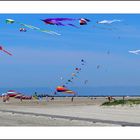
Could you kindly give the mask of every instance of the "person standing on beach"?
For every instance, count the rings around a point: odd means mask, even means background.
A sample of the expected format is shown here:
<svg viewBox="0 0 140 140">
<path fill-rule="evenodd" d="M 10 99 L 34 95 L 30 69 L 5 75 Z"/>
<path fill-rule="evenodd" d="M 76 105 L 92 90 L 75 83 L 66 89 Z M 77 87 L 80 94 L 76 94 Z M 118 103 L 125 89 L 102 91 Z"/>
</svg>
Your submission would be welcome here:
<svg viewBox="0 0 140 140">
<path fill-rule="evenodd" d="M 39 105 L 42 101 L 42 97 L 39 96 L 38 99 Z"/>
<path fill-rule="evenodd" d="M 108 101 L 111 102 L 112 100 L 112 96 L 108 96 Z"/>
<path fill-rule="evenodd" d="M 22 97 L 21 95 L 20 100 L 22 103 Z"/>
<path fill-rule="evenodd" d="M 49 102 L 49 98 L 50 97 L 46 96 L 46 102 Z"/>
<path fill-rule="evenodd" d="M 71 102 L 73 102 L 74 98 L 73 96 L 71 99 Z"/>
<path fill-rule="evenodd" d="M 7 93 L 3 93 L 2 96 L 3 102 L 7 102 L 5 101 L 9 102 L 9 95 L 8 97 Z"/>
</svg>

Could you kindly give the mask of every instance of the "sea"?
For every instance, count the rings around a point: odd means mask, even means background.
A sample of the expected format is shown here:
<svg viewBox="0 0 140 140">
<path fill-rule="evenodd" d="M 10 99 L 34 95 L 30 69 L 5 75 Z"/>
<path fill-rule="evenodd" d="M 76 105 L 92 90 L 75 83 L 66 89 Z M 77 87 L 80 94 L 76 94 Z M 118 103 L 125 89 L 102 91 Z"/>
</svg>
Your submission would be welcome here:
<svg viewBox="0 0 140 140">
<path fill-rule="evenodd" d="M 69 89 L 74 91 L 75 93 L 76 91 L 76 96 L 86 97 L 90 96 L 91 98 L 92 96 L 95 97 L 112 96 L 140 96 L 140 86 L 107 86 L 105 87 L 69 87 Z M 0 88 L 0 96 L 2 93 L 6 93 L 9 90 L 14 90 L 18 92 L 18 93 L 22 93 L 24 95 L 34 95 L 36 91 L 37 95 L 42 95 L 59 96 L 73 96 L 73 94 L 63 93 L 58 92 L 55 94 L 54 95 L 55 89 L 56 88 L 39 87 L 27 87 L 25 88 Z"/>
</svg>

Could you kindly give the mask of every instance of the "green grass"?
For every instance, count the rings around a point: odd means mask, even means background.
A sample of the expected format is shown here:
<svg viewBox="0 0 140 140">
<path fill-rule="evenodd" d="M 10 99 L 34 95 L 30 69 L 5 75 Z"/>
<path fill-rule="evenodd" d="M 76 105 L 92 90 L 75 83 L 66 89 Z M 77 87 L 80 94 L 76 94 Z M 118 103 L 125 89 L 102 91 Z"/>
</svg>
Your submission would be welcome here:
<svg viewBox="0 0 140 140">
<path fill-rule="evenodd" d="M 135 105 L 140 104 L 140 99 L 129 99 L 121 100 L 123 99 L 119 100 L 115 100 L 110 102 L 108 101 L 109 102 L 105 102 L 101 105 L 103 106 L 107 106 L 120 105 Z"/>
</svg>

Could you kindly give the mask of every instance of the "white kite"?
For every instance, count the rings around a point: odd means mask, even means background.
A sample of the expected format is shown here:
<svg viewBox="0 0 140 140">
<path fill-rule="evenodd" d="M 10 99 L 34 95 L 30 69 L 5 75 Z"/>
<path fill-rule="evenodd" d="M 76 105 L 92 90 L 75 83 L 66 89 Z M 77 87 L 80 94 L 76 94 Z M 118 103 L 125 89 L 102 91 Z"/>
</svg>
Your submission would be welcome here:
<svg viewBox="0 0 140 140">
<path fill-rule="evenodd" d="M 111 24 L 115 22 L 121 22 L 121 20 L 113 19 L 115 20 L 107 20 L 97 21 L 97 24 Z"/>
<path fill-rule="evenodd" d="M 132 50 L 134 51 L 129 51 L 129 53 L 136 54 L 136 55 L 140 54 L 140 50 Z"/>
</svg>

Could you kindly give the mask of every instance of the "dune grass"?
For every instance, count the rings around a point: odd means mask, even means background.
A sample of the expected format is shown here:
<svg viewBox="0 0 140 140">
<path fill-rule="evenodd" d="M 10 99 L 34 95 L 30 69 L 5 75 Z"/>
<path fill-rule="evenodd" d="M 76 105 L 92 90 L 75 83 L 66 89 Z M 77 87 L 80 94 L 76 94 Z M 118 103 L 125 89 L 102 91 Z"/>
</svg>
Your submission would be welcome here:
<svg viewBox="0 0 140 140">
<path fill-rule="evenodd" d="M 122 100 L 116 100 L 108 102 L 110 101 L 106 102 L 105 102 L 101 105 L 103 106 L 107 106 L 120 105 L 136 105 L 140 104 L 140 99 L 124 99 L 126 100 L 120 99 Z"/>
</svg>

